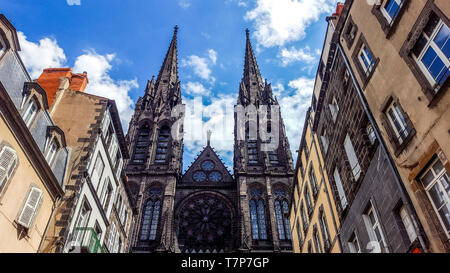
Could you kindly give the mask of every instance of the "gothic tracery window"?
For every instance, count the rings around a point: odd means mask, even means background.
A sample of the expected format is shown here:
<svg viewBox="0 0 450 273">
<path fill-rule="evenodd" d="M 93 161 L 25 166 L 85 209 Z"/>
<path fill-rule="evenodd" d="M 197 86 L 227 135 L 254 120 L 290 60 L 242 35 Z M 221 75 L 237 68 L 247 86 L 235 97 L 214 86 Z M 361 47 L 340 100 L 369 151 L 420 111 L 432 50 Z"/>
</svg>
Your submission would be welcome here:
<svg viewBox="0 0 450 273">
<path fill-rule="evenodd" d="M 259 189 L 251 190 L 251 194 L 250 207 L 250 211 L 252 231 L 252 236 L 253 240 L 267 240 L 267 236 L 266 219 L 264 201 L 262 197 L 262 191 Z"/>
<path fill-rule="evenodd" d="M 232 224 L 232 213 L 225 200 L 212 194 L 203 194 L 191 198 L 180 210 L 179 215 L 179 242 L 183 247 L 183 252 L 190 253 L 208 253 L 229 252 L 232 244 L 231 232 Z"/>
<path fill-rule="evenodd" d="M 166 161 L 168 147 L 169 143 L 170 135 L 170 128 L 167 126 L 163 126 L 159 132 L 157 148 L 156 152 L 155 161 L 157 163 L 165 163 Z"/>
<path fill-rule="evenodd" d="M 133 160 L 133 163 L 141 164 L 145 163 L 148 155 L 148 151 L 150 142 L 150 130 L 148 126 L 149 125 L 144 125 L 139 129 L 135 148 Z"/>
<path fill-rule="evenodd" d="M 152 241 L 156 240 L 157 231 L 161 208 L 161 200 L 160 198 L 162 191 L 160 188 L 154 188 L 149 190 L 150 197 L 147 202 L 144 208 L 140 238 L 141 241 Z"/>
<path fill-rule="evenodd" d="M 289 207 L 288 203 L 286 199 L 286 194 L 285 190 L 281 189 L 277 189 L 279 190 L 275 190 L 275 210 L 277 222 L 278 234 L 280 240 L 291 240 L 290 224 L 289 219 Z"/>
</svg>

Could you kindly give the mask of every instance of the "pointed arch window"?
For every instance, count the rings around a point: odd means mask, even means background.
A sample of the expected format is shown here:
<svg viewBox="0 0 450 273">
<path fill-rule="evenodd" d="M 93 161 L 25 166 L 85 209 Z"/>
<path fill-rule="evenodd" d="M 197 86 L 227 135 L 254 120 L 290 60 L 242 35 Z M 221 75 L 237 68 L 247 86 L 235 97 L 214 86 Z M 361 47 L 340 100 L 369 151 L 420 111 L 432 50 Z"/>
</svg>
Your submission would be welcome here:
<svg viewBox="0 0 450 273">
<path fill-rule="evenodd" d="M 162 127 L 159 133 L 156 153 L 155 160 L 156 163 L 164 163 L 166 162 L 168 146 L 169 145 L 170 133 L 170 128 L 167 126 L 163 126 L 165 127 Z"/>
<path fill-rule="evenodd" d="M 275 210 L 277 222 L 278 231 L 278 235 L 280 240 L 291 240 L 291 236 L 289 216 L 289 207 L 288 203 L 286 199 L 286 194 L 285 190 L 279 189 L 281 190 L 275 190 Z"/>
<path fill-rule="evenodd" d="M 140 241 L 152 241 L 156 240 L 158 225 L 161 209 L 161 202 L 160 197 L 161 193 L 161 189 L 150 189 L 150 197 L 145 206 L 142 218 L 142 225 L 140 235 Z"/>
<path fill-rule="evenodd" d="M 252 190 L 252 197 L 250 201 L 250 211 L 252 230 L 252 236 L 253 240 L 267 240 L 267 232 L 266 223 L 265 208 L 264 201 L 262 198 L 262 190 Z"/>
<path fill-rule="evenodd" d="M 133 162 L 134 163 L 141 164 L 145 163 L 148 155 L 149 146 L 150 142 L 150 130 L 148 126 L 149 125 L 144 125 L 139 129 L 134 153 Z"/>
</svg>

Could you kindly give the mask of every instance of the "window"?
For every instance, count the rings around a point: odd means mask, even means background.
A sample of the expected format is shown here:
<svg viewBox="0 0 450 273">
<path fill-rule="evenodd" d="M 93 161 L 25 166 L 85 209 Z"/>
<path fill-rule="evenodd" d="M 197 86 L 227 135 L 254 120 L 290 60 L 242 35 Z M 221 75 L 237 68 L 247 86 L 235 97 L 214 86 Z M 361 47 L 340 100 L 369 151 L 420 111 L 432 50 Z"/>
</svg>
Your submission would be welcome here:
<svg viewBox="0 0 450 273">
<path fill-rule="evenodd" d="M 104 165 L 103 160 L 100 153 L 98 153 L 93 170 L 92 171 L 91 177 L 91 181 L 95 188 L 98 185 L 103 173 Z"/>
<path fill-rule="evenodd" d="M 304 208 L 303 201 L 300 209 L 301 211 L 302 222 L 303 226 L 303 231 L 306 232 L 308 228 L 308 219 Z"/>
<path fill-rule="evenodd" d="M 313 202 L 312 204 L 311 198 L 310 196 L 308 187 L 306 186 L 304 194 L 305 194 L 306 203 L 307 203 L 308 214 L 311 215 L 313 211 L 314 207 L 313 206 Z"/>
<path fill-rule="evenodd" d="M 170 128 L 166 126 L 165 126 L 163 127 L 162 127 L 159 133 L 158 140 L 158 142 L 156 150 L 155 162 L 158 163 L 166 163 L 168 144 L 169 146 L 170 132 Z"/>
<path fill-rule="evenodd" d="M 296 226 L 298 239 L 299 245 L 300 252 L 301 250 L 301 248 L 303 244 L 303 239 L 302 232 L 300 228 L 300 218 L 298 218 L 297 221 Z"/>
<path fill-rule="evenodd" d="M 278 231 L 279 239 L 282 240 L 291 240 L 290 224 L 289 217 L 289 206 L 287 201 L 286 200 L 286 193 L 284 190 L 280 189 L 279 190 L 275 190 L 275 197 L 276 195 L 275 204 L 275 211 L 277 222 Z"/>
<path fill-rule="evenodd" d="M 352 55 L 352 60 L 354 64 L 362 82 L 362 88 L 365 88 L 369 82 L 379 62 L 379 58 L 376 58 L 369 46 L 363 34 L 361 33 L 360 37 L 356 45 Z"/>
<path fill-rule="evenodd" d="M 27 107 L 22 116 L 23 119 L 27 127 L 30 127 L 32 123 L 35 118 L 39 108 L 38 109 L 38 105 L 35 99 L 33 98 L 32 100 L 31 98 Z"/>
<path fill-rule="evenodd" d="M 248 160 L 248 164 L 258 164 L 258 148 L 257 137 L 253 135 L 254 133 L 251 134 L 250 130 L 255 130 L 253 129 L 257 126 L 255 125 L 249 124 L 249 125 L 246 131 L 247 146 Z"/>
<path fill-rule="evenodd" d="M 361 172 L 361 167 L 360 165 L 352 143 L 350 138 L 348 134 L 347 134 L 345 139 L 344 146 L 346 153 L 354 179 L 356 181 L 360 178 Z"/>
<path fill-rule="evenodd" d="M 140 128 L 137 135 L 137 139 L 133 158 L 133 163 L 137 164 L 141 164 L 145 163 L 147 159 L 150 141 L 150 130 L 148 126 L 149 125 L 145 125 Z"/>
<path fill-rule="evenodd" d="M 323 253 L 322 248 L 318 232 L 317 227 L 314 227 L 313 233 L 313 237 L 315 245 L 316 252 L 319 253 Z"/>
<path fill-rule="evenodd" d="M 108 153 L 110 157 L 111 161 L 111 162 L 113 165 L 114 166 L 116 162 L 117 156 L 119 145 L 117 137 L 114 133 L 111 138 L 111 141 L 108 148 Z"/>
<path fill-rule="evenodd" d="M 366 128 L 366 132 L 370 142 L 372 145 L 375 144 L 376 140 L 376 137 L 374 129 L 372 125 L 370 124 L 368 124 Z"/>
<path fill-rule="evenodd" d="M 325 213 L 324 212 L 322 207 L 320 213 L 319 218 L 319 222 L 322 235 L 322 237 L 324 244 L 324 248 L 326 252 L 331 248 L 331 240 Z"/>
<path fill-rule="evenodd" d="M 372 55 L 366 45 L 363 44 L 358 54 L 358 58 L 366 76 L 368 76 L 374 67 L 375 64 L 374 59 Z"/>
<path fill-rule="evenodd" d="M 143 215 L 143 219 L 140 237 L 140 240 L 143 241 L 149 240 L 152 241 L 156 240 L 156 236 L 159 218 L 160 210 L 160 200 L 152 201 L 154 200 L 151 200 L 147 201 Z"/>
<path fill-rule="evenodd" d="M 112 186 L 111 185 L 109 177 L 108 176 L 105 180 L 100 200 L 101 203 L 105 213 L 107 213 L 113 190 Z"/>
<path fill-rule="evenodd" d="M 400 11 L 403 4 L 404 0 L 387 0 L 386 2 L 381 9 L 381 11 L 387 20 L 389 24 L 392 24 L 393 22 L 397 17 Z"/>
<path fill-rule="evenodd" d="M 9 147 L 5 146 L 1 149 L 0 154 L 0 194 L 12 176 L 13 173 L 18 164 L 18 160 L 16 151 Z"/>
<path fill-rule="evenodd" d="M 348 69 L 345 69 L 344 75 L 343 78 L 343 83 L 344 91 L 346 91 L 349 85 L 350 81 L 350 75 Z"/>
<path fill-rule="evenodd" d="M 420 37 L 413 48 L 413 57 L 436 93 L 439 89 L 445 83 L 450 74 L 450 28 L 434 13 L 432 13 L 428 23 L 425 27 Z"/>
<path fill-rule="evenodd" d="M 101 240 L 102 232 L 102 231 L 97 221 L 94 226 L 94 231 L 98 239 Z"/>
<path fill-rule="evenodd" d="M 314 251 L 310 240 L 308 243 L 308 253 L 314 253 Z"/>
<path fill-rule="evenodd" d="M 349 15 L 348 23 L 343 35 L 344 38 L 347 44 L 347 47 L 350 48 L 353 44 L 355 39 L 358 32 L 358 28 L 356 24 L 353 21 L 352 17 L 350 16 Z"/>
<path fill-rule="evenodd" d="M 30 228 L 34 219 L 37 214 L 40 205 L 42 200 L 42 196 L 43 194 L 42 190 L 37 187 L 33 186 L 32 185 L 27 196 L 24 204 L 17 221 L 20 225 L 26 228 Z"/>
<path fill-rule="evenodd" d="M 318 186 L 315 174 L 314 173 L 314 169 L 312 164 L 311 163 L 309 175 L 311 186 L 312 192 L 314 197 L 316 197 L 318 193 Z"/>
<path fill-rule="evenodd" d="M 386 246 L 386 244 L 379 220 L 379 219 L 374 209 L 374 206 L 370 202 L 370 206 L 366 212 L 363 216 L 364 221 L 368 232 L 370 241 L 373 242 L 377 242 L 380 248 L 379 247 L 380 252 L 382 248 Z M 375 251 L 379 248 L 375 247 Z"/>
<path fill-rule="evenodd" d="M 442 226 L 446 233 L 448 238 L 450 238 L 450 182 L 449 175 L 440 159 L 436 159 L 420 179 L 425 189 L 435 211 L 439 219 Z"/>
<path fill-rule="evenodd" d="M 399 215 L 402 222 L 405 230 L 411 243 L 415 241 L 417 237 L 417 233 L 416 232 L 411 218 L 405 206 L 402 206 L 399 211 Z"/>
<path fill-rule="evenodd" d="M 411 129 L 409 128 L 405 117 L 397 102 L 393 101 L 387 109 L 385 113 L 388 119 L 390 126 L 393 131 L 395 135 L 395 142 L 399 144 L 400 145 L 407 139 L 411 132 Z"/>
<path fill-rule="evenodd" d="M 261 199 L 257 201 L 255 199 L 251 199 L 253 200 L 250 200 L 250 211 L 252 226 L 252 236 L 253 240 L 267 240 L 266 220 L 265 215 L 265 209 L 263 201 Z"/>
<path fill-rule="evenodd" d="M 268 152 L 269 156 L 269 161 L 271 165 L 278 165 L 279 163 L 279 159 L 277 151 L 276 150 L 274 151 L 270 151 Z"/>
<path fill-rule="evenodd" d="M 84 228 L 86 228 L 88 224 L 90 212 L 91 212 L 91 208 L 85 199 L 81 205 L 81 206 L 77 220 L 75 222 L 75 228 L 73 237 L 73 241 L 79 244 L 80 244 L 83 239 L 84 233 Z"/>
<path fill-rule="evenodd" d="M 59 148 L 59 146 L 55 140 L 50 140 L 45 154 L 45 158 L 48 164 L 51 166 L 55 158 L 55 156 Z"/>
<path fill-rule="evenodd" d="M 353 233 L 350 240 L 349 240 L 348 244 L 350 252 L 351 253 L 361 253 L 361 249 L 359 241 L 357 236 L 356 233 Z"/>
<path fill-rule="evenodd" d="M 329 106 L 330 112 L 332 116 L 333 122 L 336 122 L 337 116 L 339 112 L 339 106 L 335 97 L 333 96 L 331 103 Z"/>
<path fill-rule="evenodd" d="M 348 203 L 347 202 L 346 196 L 341 179 L 337 168 L 335 168 L 334 173 L 334 178 L 338 192 L 339 197 L 342 210 L 346 208 Z"/>
<path fill-rule="evenodd" d="M 322 134 L 321 139 L 321 140 L 325 155 L 327 153 L 329 145 L 329 142 L 327 132 L 325 128 Z"/>
<path fill-rule="evenodd" d="M 113 222 L 109 231 L 107 245 L 107 247 L 110 252 L 114 252 L 114 247 L 115 237 L 117 233 L 116 231 L 116 227 L 114 222 Z"/>
</svg>

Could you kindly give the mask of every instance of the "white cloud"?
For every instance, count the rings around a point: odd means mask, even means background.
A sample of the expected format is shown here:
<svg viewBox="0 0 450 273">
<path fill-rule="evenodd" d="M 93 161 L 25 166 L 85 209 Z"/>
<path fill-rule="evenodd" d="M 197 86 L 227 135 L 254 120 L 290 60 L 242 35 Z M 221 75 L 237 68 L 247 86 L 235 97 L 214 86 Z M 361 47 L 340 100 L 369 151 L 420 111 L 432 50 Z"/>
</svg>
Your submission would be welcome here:
<svg viewBox="0 0 450 273">
<path fill-rule="evenodd" d="M 138 87 L 137 79 L 129 80 L 118 80 L 112 79 L 109 73 L 112 68 L 112 63 L 117 56 L 114 54 L 101 55 L 92 50 L 88 50 L 82 55 L 76 58 L 74 67 L 74 71 L 80 72 L 85 71 L 88 73 L 89 82 L 85 92 L 115 100 L 124 129 L 126 131 L 128 127 L 128 123 L 132 116 L 133 112 L 132 107 L 134 103 L 129 94 L 130 89 Z"/>
<path fill-rule="evenodd" d="M 337 0 L 256 0 L 256 7 L 246 13 L 244 18 L 249 21 L 253 21 L 256 29 L 255 34 L 259 45 L 266 47 L 282 46 L 289 42 L 302 39 L 305 35 L 306 28 L 313 22 L 318 20 L 320 15 L 324 13 L 330 13 L 334 10 Z"/>
<path fill-rule="evenodd" d="M 211 76 L 212 71 L 210 66 L 214 66 L 216 63 L 217 59 L 217 55 L 218 55 L 216 51 L 212 49 L 210 49 L 206 52 L 208 53 L 208 57 L 200 57 L 196 55 L 192 55 L 187 58 L 188 59 L 183 59 L 181 63 L 181 66 L 187 67 L 191 67 L 193 70 L 194 74 L 201 78 L 201 79 L 206 80 L 213 82 L 215 81 L 215 78 Z"/>
<path fill-rule="evenodd" d="M 46 68 L 54 68 L 61 67 L 66 61 L 66 57 L 62 48 L 60 48 L 55 39 L 46 37 L 47 38 L 40 39 L 38 43 L 34 43 L 27 40 L 27 38 L 23 33 L 19 31 L 18 34 L 19 41 L 22 49 L 19 53 L 24 63 L 29 71 L 32 78 L 38 78 L 42 72 Z"/>
<path fill-rule="evenodd" d="M 204 104 L 201 97 L 197 97 L 193 99 L 182 98 L 186 106 L 186 114 L 184 122 L 185 134 L 183 142 L 186 146 L 187 151 L 194 155 L 202 150 L 206 143 L 206 132 L 210 129 L 213 133 L 211 139 L 211 146 L 222 156 L 229 167 L 232 167 L 233 158 L 232 157 L 234 138 L 233 134 L 234 130 L 234 105 L 237 99 L 236 94 L 231 95 L 227 94 L 219 94 L 211 98 L 211 102 L 208 106 Z"/>
<path fill-rule="evenodd" d="M 188 82 L 188 83 L 183 85 L 182 87 L 185 92 L 190 95 L 196 95 L 209 96 L 210 92 L 210 90 L 206 89 L 203 84 L 202 84 L 198 82 Z"/>
<path fill-rule="evenodd" d="M 81 0 L 66 0 L 67 4 L 71 6 L 76 5 L 81 5 Z"/>
<path fill-rule="evenodd" d="M 280 53 L 278 57 L 281 58 L 282 66 L 286 66 L 294 62 L 299 62 L 297 61 L 308 63 L 310 64 L 316 61 L 317 58 L 316 53 L 312 53 L 309 47 L 302 48 L 298 49 L 292 46 L 290 49 L 282 48 Z"/>
<path fill-rule="evenodd" d="M 217 57 L 218 55 L 216 51 L 212 49 L 209 49 L 208 52 L 209 57 L 213 64 L 215 65 L 217 61 Z"/>
<path fill-rule="evenodd" d="M 190 1 L 186 0 L 178 0 L 178 5 L 183 8 L 186 9 L 190 7 L 191 5 Z"/>
<path fill-rule="evenodd" d="M 294 159 L 296 159 L 296 155 L 295 151 L 297 150 L 300 143 L 301 136 L 307 109 L 310 107 L 312 92 L 313 94 L 314 83 L 314 79 L 310 78 L 300 77 L 300 78 L 290 81 L 288 85 L 292 90 L 289 92 L 284 92 L 284 88 L 277 94 L 282 116 L 285 124 L 287 134 L 290 144 L 291 151 Z"/>
</svg>

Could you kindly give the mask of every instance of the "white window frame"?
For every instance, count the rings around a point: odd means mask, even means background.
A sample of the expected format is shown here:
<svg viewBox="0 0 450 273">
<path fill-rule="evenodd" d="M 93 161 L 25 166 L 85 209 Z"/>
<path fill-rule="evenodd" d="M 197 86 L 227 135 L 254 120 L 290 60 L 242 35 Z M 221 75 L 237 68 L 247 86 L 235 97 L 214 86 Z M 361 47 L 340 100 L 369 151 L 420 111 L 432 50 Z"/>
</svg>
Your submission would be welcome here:
<svg viewBox="0 0 450 273">
<path fill-rule="evenodd" d="M 18 163 L 18 159 L 17 154 L 15 150 L 7 146 L 4 146 L 0 152 L 0 194 L 3 190 L 3 189 L 11 178 L 15 168 L 17 167 Z M 7 164 L 3 164 L 7 162 L 1 162 L 2 156 L 6 153 L 11 153 L 12 157 Z"/>
<path fill-rule="evenodd" d="M 350 166 L 353 176 L 356 182 L 359 178 L 360 178 L 362 170 L 357 157 L 354 147 L 350 138 L 348 134 L 347 134 L 345 139 L 344 146 L 348 160 L 350 164 Z"/>
<path fill-rule="evenodd" d="M 384 249 L 387 253 L 387 246 L 384 233 L 376 211 L 372 201 L 370 201 L 370 206 L 367 210 L 363 216 L 363 219 L 366 226 L 366 229 L 368 233 L 370 241 L 372 241 L 380 243 L 380 250 L 382 253 Z M 378 239 L 375 231 L 377 228 L 381 237 L 380 239 L 381 241 Z M 374 224 L 370 218 L 370 214 L 373 214 L 375 220 Z"/>
<path fill-rule="evenodd" d="M 324 148 L 325 155 L 327 152 L 329 147 L 329 143 L 326 129 L 325 129 L 322 136 L 321 137 L 322 145 Z"/>
<path fill-rule="evenodd" d="M 366 132 L 368 136 L 369 140 L 372 145 L 375 143 L 377 138 L 376 137 L 375 130 L 373 126 L 369 123 L 367 127 L 366 128 Z"/>
<path fill-rule="evenodd" d="M 402 206 L 399 211 L 399 215 L 404 227 L 409 239 L 411 243 L 415 241 L 417 238 L 418 237 L 414 227 L 412 219 L 405 206 Z"/>
<path fill-rule="evenodd" d="M 393 101 L 386 110 L 385 113 L 389 121 L 390 125 L 394 132 L 398 142 L 400 146 L 409 135 L 410 133 L 406 120 L 406 118 L 401 111 L 396 101 Z M 394 117 L 400 126 L 402 131 L 400 132 L 396 126 L 395 123 L 390 114 L 390 109 L 394 115 Z M 405 132 L 406 136 L 404 136 L 404 137 L 400 135 L 401 132 Z"/>
<path fill-rule="evenodd" d="M 442 196 L 444 200 L 444 206 L 437 208 L 429 192 L 434 186 L 438 186 L 440 191 L 443 193 L 447 193 L 440 180 L 445 176 L 447 177 L 447 180 L 450 180 L 449 174 L 446 172 L 445 164 L 441 162 L 444 167 L 438 174 L 433 168 L 441 159 L 437 158 L 424 173 L 420 178 L 421 181 L 427 174 L 431 171 L 434 176 L 433 180 L 427 185 L 423 184 L 428 197 L 444 231 L 446 231 L 447 238 L 450 238 L 450 230 L 447 230 L 444 221 L 443 221 L 439 212 L 439 209 L 446 206 L 450 207 L 450 196 L 447 194 L 443 194 Z"/>
<path fill-rule="evenodd" d="M 57 153 L 59 149 L 59 146 L 54 138 L 48 141 L 48 142 L 45 154 L 45 158 L 49 166 L 52 166 L 52 162 L 53 163 Z"/>
<path fill-rule="evenodd" d="M 356 233 L 353 233 L 352 239 L 353 237 L 353 239 L 348 242 L 348 246 L 349 246 L 350 253 L 360 253 L 362 252 L 360 243 L 358 237 Z"/>
<path fill-rule="evenodd" d="M 423 73 L 432 86 L 436 85 L 437 83 L 425 65 L 423 64 L 422 59 L 431 46 L 436 53 L 436 54 L 447 67 L 450 67 L 450 61 L 436 44 L 434 40 L 444 25 L 446 25 L 444 21 L 441 18 L 440 20 L 430 37 L 423 31 L 422 32 L 423 37 L 428 40 L 427 44 L 424 47 L 418 57 L 414 55 L 416 54 L 412 54 L 413 58 L 416 62 Z M 433 90 L 437 91 L 440 87 L 437 87 Z"/>
<path fill-rule="evenodd" d="M 371 55 L 370 51 L 367 46 L 363 43 L 360 50 L 358 54 L 358 60 L 359 60 L 366 75 L 371 72 L 374 66 L 374 56 Z M 364 60 L 368 62 L 369 64 L 369 66 L 368 67 L 364 61 Z M 370 53 L 371 61 L 368 55 Z M 366 51 L 367 49 L 367 53 Z"/>
<path fill-rule="evenodd" d="M 96 161 L 95 159 L 94 164 L 91 175 L 91 183 L 92 183 L 94 187 L 98 187 L 98 185 L 99 185 L 105 168 L 105 164 L 102 156 L 100 152 L 100 150 L 97 154 Z M 100 163 L 100 160 L 102 166 L 101 171 L 99 170 L 97 162 L 98 163 Z"/>
<path fill-rule="evenodd" d="M 381 8 L 381 11 L 383 15 L 384 15 L 387 20 L 389 24 L 393 24 L 391 23 L 397 18 L 393 18 L 391 17 L 386 9 L 386 7 L 389 2 L 390 1 L 394 1 L 398 4 L 399 8 L 398 12 L 397 12 L 396 16 L 398 16 L 399 12 L 403 6 L 404 0 L 389 0 L 385 2 Z"/>
<path fill-rule="evenodd" d="M 31 99 L 30 99 L 26 109 L 23 114 L 22 117 L 27 127 L 29 128 L 32 123 L 37 115 L 39 108 L 37 103 L 35 99 L 33 98 Z M 32 107 L 35 106 L 35 109 L 32 113 Z"/>
</svg>

